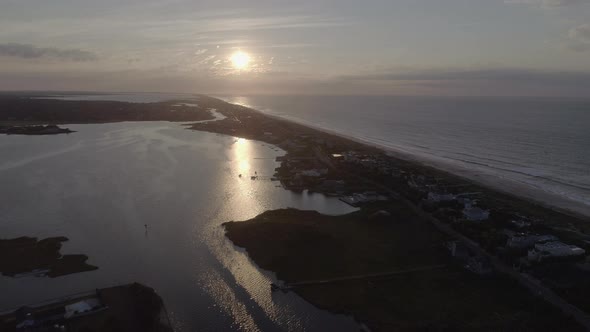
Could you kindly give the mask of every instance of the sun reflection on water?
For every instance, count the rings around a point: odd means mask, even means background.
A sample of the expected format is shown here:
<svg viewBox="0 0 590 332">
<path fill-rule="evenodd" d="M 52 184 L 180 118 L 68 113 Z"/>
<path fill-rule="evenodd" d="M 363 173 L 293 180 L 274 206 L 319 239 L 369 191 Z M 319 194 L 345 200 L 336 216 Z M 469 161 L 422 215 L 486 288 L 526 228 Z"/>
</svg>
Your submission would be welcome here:
<svg viewBox="0 0 590 332">
<path fill-rule="evenodd" d="M 251 142 L 247 140 L 242 138 L 238 138 L 236 142 L 236 146 L 234 150 L 234 156 L 236 161 L 238 165 L 238 170 L 240 175 L 248 177 L 252 167 L 250 162 L 251 158 Z"/>
<path fill-rule="evenodd" d="M 337 326 L 339 331 L 358 330 L 352 319 L 348 317 L 331 315 L 313 307 L 293 293 L 273 293 L 270 288 L 270 284 L 277 281 L 274 273 L 259 269 L 244 250 L 236 247 L 225 236 L 225 231 L 221 224 L 228 221 L 240 221 L 252 218 L 267 210 L 289 207 L 304 209 L 315 209 L 328 213 L 331 205 L 343 214 L 349 208 L 336 199 L 331 200 L 318 196 L 303 195 L 291 193 L 282 188 L 278 182 L 269 181 L 278 165 L 274 158 L 282 154 L 256 141 L 240 138 L 234 138 L 227 152 L 229 161 L 228 172 L 222 172 L 220 186 L 223 199 L 223 208 L 212 215 L 206 231 L 200 230 L 199 235 L 212 254 L 225 268 L 212 274 L 199 274 L 198 282 L 211 297 L 215 299 L 219 309 L 233 319 L 236 330 L 252 331 L 274 329 L 278 328 L 291 331 L 300 331 L 315 325 Z"/>
</svg>

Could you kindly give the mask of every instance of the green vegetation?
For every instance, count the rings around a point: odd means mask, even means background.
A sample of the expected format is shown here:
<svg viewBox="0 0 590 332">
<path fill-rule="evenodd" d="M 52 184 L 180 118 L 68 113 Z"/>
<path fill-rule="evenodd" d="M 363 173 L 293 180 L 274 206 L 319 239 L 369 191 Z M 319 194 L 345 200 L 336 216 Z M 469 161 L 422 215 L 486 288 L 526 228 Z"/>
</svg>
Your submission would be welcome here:
<svg viewBox="0 0 590 332">
<path fill-rule="evenodd" d="M 13 276 L 30 273 L 52 277 L 56 277 L 73 273 L 96 270 L 98 268 L 86 263 L 88 257 L 84 255 L 60 255 L 61 243 L 68 240 L 66 237 L 56 237 L 44 239 L 38 241 L 37 238 L 23 237 L 7 240 L 0 240 L 0 272 L 6 276 Z"/>
<path fill-rule="evenodd" d="M 482 277 L 468 272 L 451 261 L 444 245 L 446 238 L 427 221 L 412 213 L 403 204 L 393 202 L 388 211 L 393 215 L 390 219 L 372 220 L 368 217 L 374 212 L 371 208 L 343 216 L 326 216 L 316 212 L 291 209 L 268 211 L 249 221 L 225 223 L 227 235 L 237 246 L 244 247 L 255 262 L 262 268 L 275 271 L 279 279 L 289 283 L 351 276 L 425 268 L 421 271 L 381 277 L 299 286 L 294 287 L 295 291 L 316 306 L 337 312 L 351 314 L 375 330 L 415 330 L 419 329 L 452 330 L 522 330 L 549 331 L 563 329 L 571 331 L 580 330 L 579 326 L 543 301 L 536 298 L 510 279 L 494 275 Z"/>
</svg>

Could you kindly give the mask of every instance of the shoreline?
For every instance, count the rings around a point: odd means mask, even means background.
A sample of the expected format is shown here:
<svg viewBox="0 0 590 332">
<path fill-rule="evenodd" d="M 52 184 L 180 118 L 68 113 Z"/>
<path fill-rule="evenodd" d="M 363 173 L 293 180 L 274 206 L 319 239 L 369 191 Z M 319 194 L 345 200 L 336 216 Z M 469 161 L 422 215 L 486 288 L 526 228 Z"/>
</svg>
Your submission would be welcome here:
<svg viewBox="0 0 590 332">
<path fill-rule="evenodd" d="M 578 282 L 589 278 L 585 260 L 590 243 L 588 218 L 516 195 L 414 160 L 396 157 L 382 148 L 255 110 L 212 98 L 206 100 L 228 117 L 223 121 L 192 125 L 190 129 L 210 132 L 266 142 L 287 151 L 275 175 L 285 188 L 294 191 L 306 190 L 339 196 L 344 201 L 361 208 L 359 212 L 342 216 L 340 222 L 326 216 L 298 210 L 269 210 L 250 220 L 225 222 L 226 235 L 236 246 L 244 248 L 258 266 L 274 272 L 286 284 L 272 285 L 271 289 L 285 291 L 293 290 L 318 307 L 332 311 L 352 313 L 358 320 L 378 329 L 386 330 L 457 324 L 461 319 L 440 320 L 433 312 L 448 312 L 448 318 L 471 311 L 474 326 L 493 326 L 485 317 L 501 308 L 505 309 L 514 301 L 529 301 L 531 319 L 537 322 L 547 314 L 562 315 L 551 323 L 567 318 L 590 330 L 590 306 L 586 299 L 575 295 L 587 293 L 590 283 Z M 475 308 L 478 304 L 458 303 L 446 291 L 471 294 L 481 291 L 482 286 L 493 292 L 480 295 L 495 304 L 488 308 Z M 576 254 L 554 255 L 548 251 L 535 255 L 538 233 L 550 237 L 552 245 L 575 250 Z M 422 306 L 411 306 L 417 295 L 411 292 L 396 300 L 405 291 L 404 283 L 409 283 L 420 299 L 434 309 L 424 312 Z M 445 262 L 450 266 L 441 273 L 419 272 Z M 532 242 L 516 251 L 511 242 L 532 237 Z M 399 276 L 410 273 L 428 282 L 411 285 L 414 277 Z M 390 292 L 392 298 L 380 303 L 383 292 Z M 530 330 L 554 330 L 543 324 Z M 466 248 L 467 254 L 456 254 L 456 247 Z M 448 257 L 442 257 L 445 247 L 449 249 Z M 432 243 L 419 244 L 430 237 Z M 377 281 L 382 291 L 375 292 Z M 458 279 L 470 283 L 464 286 Z M 347 218 L 349 226 L 342 224 Z"/>
<path fill-rule="evenodd" d="M 483 174 L 477 171 L 473 171 L 468 168 L 449 167 L 436 162 L 432 163 L 417 156 L 378 144 L 344 134 L 319 126 L 311 125 L 237 104 L 232 104 L 222 99 L 202 95 L 201 98 L 207 103 L 214 103 L 211 107 L 222 113 L 227 105 L 237 108 L 241 108 L 254 113 L 261 117 L 275 121 L 311 134 L 316 133 L 329 139 L 336 138 L 345 142 L 354 143 L 357 148 L 383 154 L 399 162 L 409 164 L 406 166 L 433 172 L 448 178 L 452 181 L 459 181 L 487 191 L 493 195 L 501 195 L 505 198 L 515 199 L 532 207 L 549 210 L 557 214 L 565 215 L 577 219 L 582 219 L 586 222 L 590 220 L 590 207 L 555 194 L 550 193 L 539 190 L 533 190 L 529 187 L 511 180 Z M 250 132 L 256 130 L 244 129 L 245 138 L 254 139 L 278 146 L 288 152 L 288 148 L 281 146 L 281 142 L 270 140 L 261 133 Z M 208 126 L 203 127 L 198 125 L 187 129 L 203 130 L 232 136 L 236 136 L 236 129 L 226 128 L 212 128 Z M 214 122 L 208 123 L 214 125 L 224 121 Z M 584 227 L 590 227 L 589 223 Z"/>
<path fill-rule="evenodd" d="M 279 283 L 271 285 L 271 291 L 293 292 L 315 306 L 335 314 L 352 315 L 359 325 L 373 331 L 405 331 L 426 330 L 436 327 L 458 331 L 511 329 L 515 323 L 523 331 L 554 331 L 567 325 L 567 330 L 582 331 L 583 327 L 558 309 L 539 299 L 536 295 L 501 273 L 489 273 L 482 275 L 468 270 L 441 249 L 449 238 L 434 227 L 422 217 L 408 210 L 404 203 L 400 202 L 393 205 L 395 220 L 374 220 L 369 217 L 374 207 L 339 216 L 327 216 L 314 211 L 283 209 L 267 211 L 249 220 L 223 223 L 227 238 L 237 247 L 243 248 L 258 267 L 275 273 Z"/>
<path fill-rule="evenodd" d="M 573 317 L 569 302 L 590 313 L 589 303 L 575 294 L 588 294 L 585 284 L 569 286 L 564 294 L 559 283 L 551 283 L 552 271 L 544 272 L 529 258 L 525 252 L 510 252 L 510 240 L 523 234 L 551 236 L 583 252 L 577 261 L 559 261 L 560 267 L 576 268 L 590 247 L 590 223 L 583 219 L 477 183 L 423 163 L 397 157 L 376 146 L 276 117 L 271 117 L 259 111 L 226 103 L 214 98 L 202 97 L 202 106 L 207 110 L 214 109 L 226 118 L 215 121 L 193 122 L 189 129 L 262 142 L 285 151 L 285 155 L 277 157 L 278 165 L 272 178 L 291 192 L 307 191 L 336 196 L 361 210 L 342 216 L 328 216 L 297 210 L 269 210 L 246 222 L 236 222 L 219 230 L 234 228 L 234 234 L 225 233 L 235 245 L 245 248 L 254 263 L 265 270 L 274 271 L 279 278 L 304 288 L 299 294 L 317 307 L 354 315 L 361 321 L 380 321 L 384 330 L 391 330 L 387 324 L 400 324 L 400 328 L 429 321 L 425 327 L 449 324 L 463 324 L 459 314 L 467 314 L 475 325 L 495 324 L 487 320 L 489 314 L 501 309 L 508 318 L 523 309 L 518 307 L 507 310 L 520 296 L 536 309 L 525 309 L 537 325 L 544 317 L 543 311 L 555 314 L 555 307 Z M 460 242 L 471 251 L 467 260 L 460 261 L 446 251 L 452 243 Z M 590 319 L 582 312 L 576 320 L 590 327 Z M 481 297 L 489 299 L 490 303 L 477 307 Z M 449 312 L 448 320 L 432 313 Z M 453 292 L 469 298 L 467 302 L 453 296 Z M 424 300 L 425 307 L 415 305 L 416 299 Z M 523 267 L 517 264 L 528 259 L 530 264 Z M 319 284 L 317 280 L 338 281 Z M 550 264 L 541 264 L 543 268 L 553 268 Z M 545 301 L 553 305 L 553 309 L 547 308 Z M 256 180 L 256 173 L 246 175 Z M 575 282 L 577 275 L 566 280 Z M 341 300 L 349 300 L 347 307 Z M 532 279 L 524 279 L 530 273 Z M 555 293 L 547 293 L 550 287 Z M 479 294 L 475 300 L 471 294 Z M 437 268 L 446 264 L 448 268 Z"/>
<path fill-rule="evenodd" d="M 322 132 L 365 145 L 379 149 L 395 158 L 396 158 L 434 168 L 440 171 L 449 173 L 480 185 L 520 199 L 525 199 L 542 206 L 559 212 L 572 214 L 575 216 L 586 218 L 590 217 L 590 206 L 579 201 L 574 200 L 568 197 L 527 184 L 503 177 L 485 173 L 480 170 L 474 170 L 467 166 L 457 165 L 434 158 L 430 158 L 381 144 L 365 139 L 345 134 L 336 130 L 317 125 L 304 121 L 278 115 L 263 111 L 247 106 L 230 103 L 226 101 L 227 103 L 248 108 L 270 118 L 280 121 L 285 121 L 311 128 Z"/>
<path fill-rule="evenodd" d="M 111 101 L 64 100 L 47 98 L 39 98 L 15 97 L 0 97 L 0 126 L 35 125 L 59 125 L 112 123 L 130 121 L 154 121 L 191 122 L 209 120 L 214 120 L 215 116 L 204 107 L 194 104 L 195 100 L 180 100 L 176 99 L 158 102 L 142 103 Z"/>
<path fill-rule="evenodd" d="M 0 126 L 0 134 L 11 135 L 51 135 L 68 134 L 76 132 L 71 130 L 68 128 L 62 128 L 56 125 L 30 125 L 8 126 Z"/>
</svg>

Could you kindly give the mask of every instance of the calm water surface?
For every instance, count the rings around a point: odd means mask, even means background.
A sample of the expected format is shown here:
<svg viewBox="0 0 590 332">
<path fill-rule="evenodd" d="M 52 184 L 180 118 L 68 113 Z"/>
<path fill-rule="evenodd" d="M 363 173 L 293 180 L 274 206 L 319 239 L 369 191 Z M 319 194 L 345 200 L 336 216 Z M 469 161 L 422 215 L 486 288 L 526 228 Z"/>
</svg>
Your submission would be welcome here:
<svg viewBox="0 0 590 332">
<path fill-rule="evenodd" d="M 0 277 L 0 308 L 9 308 L 81 291 L 137 281 L 155 288 L 163 297 L 177 331 L 214 330 L 291 330 L 296 331 L 359 330 L 351 318 L 318 310 L 293 294 L 271 293 L 269 286 L 273 276 L 256 268 L 243 251 L 233 246 L 224 236 L 221 222 L 249 219 L 266 210 L 287 207 L 317 210 L 331 215 L 352 211 L 349 207 L 335 199 L 316 194 L 297 194 L 284 190 L 269 180 L 251 181 L 248 175 L 257 171 L 259 175 L 270 176 L 278 165 L 273 159 L 284 152 L 263 143 L 184 129 L 180 124 L 161 122 L 67 126 L 79 132 L 68 135 L 36 136 L 0 136 L 0 233 L 2 238 L 66 236 L 70 239 L 64 246 L 61 253 L 86 254 L 98 270 L 50 279 L 33 277 L 18 278 Z"/>
</svg>

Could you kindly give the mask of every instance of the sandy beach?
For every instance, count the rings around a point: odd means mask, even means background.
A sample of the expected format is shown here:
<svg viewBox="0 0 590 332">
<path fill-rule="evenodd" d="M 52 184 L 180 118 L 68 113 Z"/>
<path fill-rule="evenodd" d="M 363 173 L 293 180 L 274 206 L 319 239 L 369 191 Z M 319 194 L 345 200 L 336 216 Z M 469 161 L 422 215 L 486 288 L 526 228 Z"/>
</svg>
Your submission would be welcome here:
<svg viewBox="0 0 590 332">
<path fill-rule="evenodd" d="M 299 121 L 293 118 L 275 115 L 260 110 L 252 109 L 276 120 L 286 121 L 305 126 L 336 136 L 380 149 L 393 157 L 435 168 L 463 178 L 481 185 L 506 194 L 529 200 L 548 208 L 576 215 L 582 217 L 590 217 L 590 205 L 567 198 L 551 192 L 509 179 L 483 173 L 472 168 L 464 166 L 433 156 L 418 155 L 354 136 L 304 121 Z"/>
</svg>

